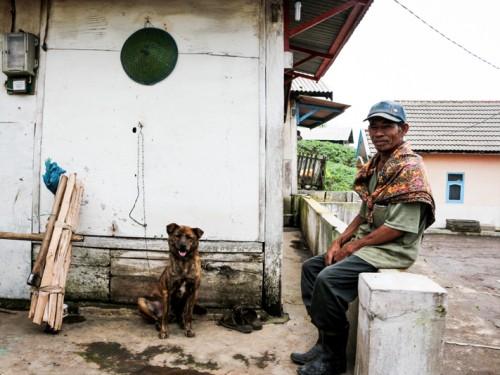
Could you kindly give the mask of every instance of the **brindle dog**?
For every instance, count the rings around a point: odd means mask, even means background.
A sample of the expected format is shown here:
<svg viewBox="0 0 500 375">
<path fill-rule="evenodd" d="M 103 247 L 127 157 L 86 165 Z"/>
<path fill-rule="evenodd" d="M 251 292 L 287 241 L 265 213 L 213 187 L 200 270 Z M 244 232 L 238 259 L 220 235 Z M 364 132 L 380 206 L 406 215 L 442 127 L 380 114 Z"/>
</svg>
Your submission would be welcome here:
<svg viewBox="0 0 500 375">
<path fill-rule="evenodd" d="M 140 312 L 146 319 L 159 325 L 159 337 L 163 339 L 168 337 L 168 320 L 170 315 L 174 315 L 178 323 L 185 331 L 187 337 L 195 337 L 192 324 L 193 309 L 197 300 L 201 278 L 201 261 L 198 249 L 200 237 L 204 234 L 201 229 L 170 223 L 167 227 L 169 249 L 170 253 L 167 265 L 160 278 L 148 297 L 142 297 L 138 299 L 138 307 Z"/>
</svg>

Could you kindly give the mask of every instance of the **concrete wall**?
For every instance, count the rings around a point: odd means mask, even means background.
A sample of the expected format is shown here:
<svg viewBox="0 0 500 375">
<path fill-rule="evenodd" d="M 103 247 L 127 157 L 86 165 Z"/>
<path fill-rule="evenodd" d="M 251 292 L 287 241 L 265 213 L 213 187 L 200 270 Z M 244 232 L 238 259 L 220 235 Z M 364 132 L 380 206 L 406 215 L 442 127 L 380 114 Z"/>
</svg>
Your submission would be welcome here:
<svg viewBox="0 0 500 375">
<path fill-rule="evenodd" d="M 0 71 L 0 126 L 0 178 L 2 189 L 0 196 L 0 231 L 5 231 L 21 233 L 32 233 L 32 204 L 34 192 L 33 187 L 33 169 L 34 137 L 37 119 L 37 95 L 15 96 L 8 95 L 2 84 L 8 78 Z M 29 294 L 29 289 L 25 283 L 30 271 L 31 246 L 30 242 L 0 240 L 0 297 L 9 298 L 27 298 Z M 28 32 L 38 34 L 39 28 L 40 1 L 16 1 L 17 14 L 16 29 L 20 28 Z M 0 32 L 10 32 L 11 26 L 10 6 L 12 2 L 2 1 L 0 5 Z M 0 38 L 0 51 L 2 48 L 3 38 Z"/>
<path fill-rule="evenodd" d="M 433 227 L 442 229 L 446 224 L 446 219 L 461 219 L 478 220 L 482 224 L 500 227 L 500 195 L 497 188 L 500 184 L 500 155 L 437 154 L 422 154 L 428 173 L 436 205 L 436 221 Z M 464 173 L 464 203 L 446 203 L 446 185 L 447 173 Z"/>
<path fill-rule="evenodd" d="M 93 1 L 52 1 L 47 57 L 41 161 L 51 157 L 68 170 L 77 172 L 85 187 L 85 203 L 82 208 L 79 231 L 85 235 L 144 236 L 143 228 L 127 217 L 136 197 L 137 150 L 138 134 L 133 132 L 139 121 L 144 125 L 145 204 L 148 237 L 165 237 L 165 224 L 176 222 L 202 228 L 208 240 L 263 241 L 263 234 L 260 225 L 262 182 L 260 177 L 261 159 L 266 155 L 260 143 L 264 126 L 260 118 L 260 91 L 263 81 L 258 67 L 262 58 L 260 29 L 261 3 L 251 0 L 241 0 L 221 3 L 217 0 L 198 2 L 152 0 L 147 2 L 124 0 L 109 2 Z M 125 73 L 120 62 L 120 51 L 124 42 L 133 32 L 144 27 L 146 16 L 154 26 L 167 29 L 178 45 L 179 55 L 176 67 L 166 79 L 152 86 L 145 86 L 134 82 Z M 40 207 L 41 214 L 51 211 L 52 195 L 42 188 Z M 143 221 L 142 207 L 140 203 L 134 215 Z"/>
<path fill-rule="evenodd" d="M 346 229 L 346 224 L 337 218 L 330 210 L 314 200 L 313 198 L 306 196 L 300 196 L 299 210 L 300 222 L 300 227 L 308 247 L 314 255 L 325 253 L 333 240 Z"/>
</svg>

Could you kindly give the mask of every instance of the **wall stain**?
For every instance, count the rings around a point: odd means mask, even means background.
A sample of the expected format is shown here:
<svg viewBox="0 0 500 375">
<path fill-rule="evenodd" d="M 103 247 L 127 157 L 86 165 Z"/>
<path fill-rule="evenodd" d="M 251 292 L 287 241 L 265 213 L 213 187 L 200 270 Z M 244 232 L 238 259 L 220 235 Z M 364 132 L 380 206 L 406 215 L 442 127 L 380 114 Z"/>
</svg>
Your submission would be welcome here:
<svg viewBox="0 0 500 375">
<path fill-rule="evenodd" d="M 192 356 L 184 353 L 181 347 L 173 345 L 163 345 L 151 346 L 138 353 L 133 353 L 119 343 L 115 342 L 94 342 L 87 344 L 81 344 L 85 347 L 85 351 L 77 353 L 88 361 L 99 365 L 100 369 L 110 371 L 119 374 L 140 374 L 163 375 L 211 375 L 211 373 L 205 372 L 201 372 L 195 369 L 182 369 L 178 367 L 174 367 L 151 365 L 147 363 L 157 355 L 168 353 L 179 357 L 173 361 L 175 366 L 181 364 L 201 368 L 218 369 L 218 364 L 212 361 L 206 362 L 196 362 Z"/>
</svg>

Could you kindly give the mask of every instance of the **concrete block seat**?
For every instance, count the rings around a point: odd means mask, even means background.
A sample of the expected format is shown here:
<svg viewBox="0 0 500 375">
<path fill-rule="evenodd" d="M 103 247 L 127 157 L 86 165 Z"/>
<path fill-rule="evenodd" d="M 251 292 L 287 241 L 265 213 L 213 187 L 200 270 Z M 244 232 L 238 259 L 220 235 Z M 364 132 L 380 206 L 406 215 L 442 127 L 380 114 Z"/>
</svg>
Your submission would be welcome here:
<svg viewBox="0 0 500 375">
<path fill-rule="evenodd" d="M 440 375 L 442 359 L 442 345 L 447 307 L 447 291 L 427 277 L 422 275 L 384 270 L 378 273 L 364 273 L 360 275 L 358 290 L 359 294 L 359 309 L 357 323 L 356 357 L 354 375 Z"/>
</svg>

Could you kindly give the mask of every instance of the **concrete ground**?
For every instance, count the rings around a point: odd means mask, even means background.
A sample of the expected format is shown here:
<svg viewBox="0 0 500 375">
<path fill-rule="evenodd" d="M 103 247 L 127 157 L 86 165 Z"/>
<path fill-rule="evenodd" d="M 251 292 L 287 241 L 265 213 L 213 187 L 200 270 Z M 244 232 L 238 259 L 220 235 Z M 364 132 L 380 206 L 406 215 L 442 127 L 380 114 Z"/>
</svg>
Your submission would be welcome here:
<svg viewBox="0 0 500 375">
<path fill-rule="evenodd" d="M 316 337 L 301 302 L 299 283 L 301 262 L 310 255 L 304 247 L 299 231 L 286 228 L 284 234 L 283 303 L 289 320 L 269 320 L 260 331 L 244 334 L 218 326 L 210 316 L 200 317 L 194 323 L 196 338 L 186 338 L 175 325 L 171 325 L 171 336 L 165 340 L 159 340 L 153 326 L 145 324 L 132 308 L 106 308 L 82 307 L 81 312 L 86 320 L 79 323 L 64 323 L 62 332 L 57 335 L 46 334 L 29 320 L 25 311 L 0 310 L 0 374 L 86 374 L 165 374 L 169 375 L 232 374 L 294 374 L 296 366 L 288 359 L 291 350 L 303 350 L 313 344 Z M 500 238 L 456 236 L 450 240 L 450 236 L 433 236 L 426 236 L 422 253 L 412 271 L 426 274 L 449 291 L 449 304 L 444 351 L 444 374 L 483 375 L 500 374 L 500 242 Z"/>
</svg>

